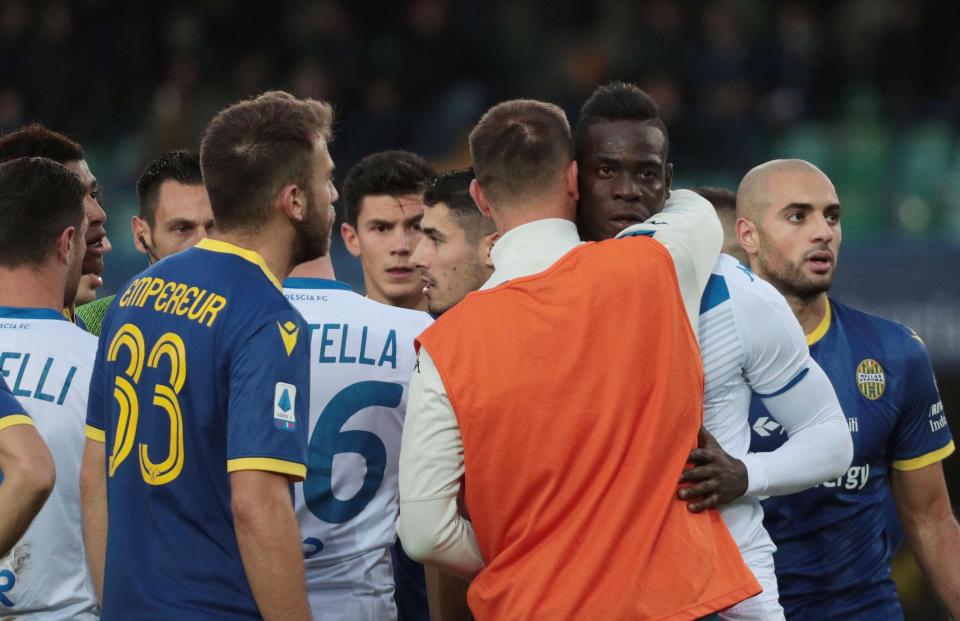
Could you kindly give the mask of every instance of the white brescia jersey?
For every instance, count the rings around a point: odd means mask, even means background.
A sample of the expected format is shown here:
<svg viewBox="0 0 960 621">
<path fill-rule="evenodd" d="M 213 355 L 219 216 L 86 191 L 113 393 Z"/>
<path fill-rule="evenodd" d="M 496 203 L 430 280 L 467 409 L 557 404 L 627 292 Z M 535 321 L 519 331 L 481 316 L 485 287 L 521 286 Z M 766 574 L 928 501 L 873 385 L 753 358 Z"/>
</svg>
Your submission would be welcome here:
<svg viewBox="0 0 960 621">
<path fill-rule="evenodd" d="M 395 619 L 394 584 L 389 547 L 395 543 L 398 508 L 398 460 L 409 381 L 416 363 L 414 340 L 433 320 L 427 313 L 388 306 L 360 296 L 343 283 L 326 279 L 292 278 L 284 282 L 286 299 L 303 315 L 311 330 L 310 436 L 306 480 L 296 486 L 296 510 L 302 534 L 308 593 L 314 616 L 317 620 Z"/>
<path fill-rule="evenodd" d="M 67 619 L 96 619 L 96 600 L 87 566 L 82 535 L 79 474 L 84 444 L 84 428 L 90 379 L 97 347 L 97 339 L 70 322 L 60 313 L 51 309 L 0 307 L 0 372 L 13 393 L 26 410 L 52 454 L 56 469 L 56 481 L 53 491 L 25 534 L 6 557 L 0 560 L 0 617 L 19 616 L 42 620 Z"/>
<path fill-rule="evenodd" d="M 765 592 L 720 615 L 726 619 L 781 618 L 772 555 L 776 548 L 762 524 L 763 513 L 757 496 L 793 492 L 826 480 L 832 472 L 847 468 L 850 456 L 849 434 L 834 392 L 818 364 L 811 359 L 803 332 L 782 294 L 728 254 L 720 254 L 701 300 L 698 334 L 704 368 L 704 425 L 728 454 L 745 462 L 749 479 L 747 494 L 721 508 L 720 513 L 740 549 L 744 559 L 763 587 Z M 771 413 L 790 434 L 790 449 L 779 454 L 748 454 L 750 432 L 748 416 L 752 392 L 763 398 Z M 820 448 L 816 445 L 818 433 L 824 441 Z"/>
</svg>

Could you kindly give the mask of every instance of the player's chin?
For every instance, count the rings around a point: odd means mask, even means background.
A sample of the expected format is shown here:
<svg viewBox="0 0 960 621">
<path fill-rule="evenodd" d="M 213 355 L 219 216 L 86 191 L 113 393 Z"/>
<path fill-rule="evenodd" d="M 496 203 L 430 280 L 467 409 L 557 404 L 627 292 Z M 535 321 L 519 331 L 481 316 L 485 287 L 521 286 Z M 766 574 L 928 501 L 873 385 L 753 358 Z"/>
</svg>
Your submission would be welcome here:
<svg viewBox="0 0 960 621">
<path fill-rule="evenodd" d="M 82 264 L 81 271 L 82 274 L 101 274 L 104 268 L 104 262 L 102 256 L 87 253 L 84 257 Z"/>
</svg>

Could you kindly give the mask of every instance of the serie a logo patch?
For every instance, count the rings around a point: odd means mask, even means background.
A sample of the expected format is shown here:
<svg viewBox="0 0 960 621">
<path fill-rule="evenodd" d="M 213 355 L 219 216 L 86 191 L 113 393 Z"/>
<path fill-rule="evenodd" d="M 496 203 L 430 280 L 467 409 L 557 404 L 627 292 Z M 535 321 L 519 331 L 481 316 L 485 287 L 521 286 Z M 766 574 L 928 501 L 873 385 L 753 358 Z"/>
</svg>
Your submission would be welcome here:
<svg viewBox="0 0 960 621">
<path fill-rule="evenodd" d="M 860 362 L 856 370 L 856 379 L 858 388 L 862 395 L 868 399 L 873 400 L 879 399 L 884 394 L 886 383 L 885 374 L 881 365 L 875 359 L 866 359 Z"/>
<path fill-rule="evenodd" d="M 294 430 L 296 427 L 296 420 L 294 411 L 294 407 L 296 399 L 296 386 L 282 382 L 277 382 L 275 388 L 274 411 L 274 423 L 276 427 L 286 430 Z"/>
</svg>

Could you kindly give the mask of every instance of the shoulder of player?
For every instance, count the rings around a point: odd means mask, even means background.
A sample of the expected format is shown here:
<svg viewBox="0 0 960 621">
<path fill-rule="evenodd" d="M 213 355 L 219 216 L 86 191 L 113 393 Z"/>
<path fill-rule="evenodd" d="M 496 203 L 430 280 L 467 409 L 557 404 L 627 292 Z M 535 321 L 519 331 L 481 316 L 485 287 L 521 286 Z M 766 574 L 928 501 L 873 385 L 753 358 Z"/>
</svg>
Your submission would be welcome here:
<svg viewBox="0 0 960 621">
<path fill-rule="evenodd" d="M 831 309 L 833 316 L 847 328 L 855 326 L 885 338 L 895 338 L 907 340 L 913 340 L 918 343 L 922 343 L 919 337 L 912 329 L 901 323 L 870 313 L 860 310 L 830 298 Z"/>
<path fill-rule="evenodd" d="M 901 359 L 908 363 L 915 360 L 928 358 L 926 344 L 916 332 L 904 324 L 870 313 L 860 310 L 830 298 L 832 312 L 837 321 L 843 324 L 846 330 L 853 330 L 870 335 L 870 337 L 898 349 L 901 356 L 894 356 L 893 360 Z"/>
<path fill-rule="evenodd" d="M 96 355 L 98 343 L 98 338 L 71 322 L 65 321 L 54 321 L 50 327 L 45 340 L 50 354 L 58 358 L 63 358 L 81 368 L 92 368 Z"/>
</svg>

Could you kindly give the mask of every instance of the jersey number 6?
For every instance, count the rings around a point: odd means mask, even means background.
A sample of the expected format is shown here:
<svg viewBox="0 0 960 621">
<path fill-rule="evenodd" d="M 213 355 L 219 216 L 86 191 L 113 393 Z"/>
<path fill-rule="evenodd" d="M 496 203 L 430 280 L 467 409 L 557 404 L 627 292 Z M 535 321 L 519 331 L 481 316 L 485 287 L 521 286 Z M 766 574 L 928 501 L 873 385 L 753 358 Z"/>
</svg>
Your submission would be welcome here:
<svg viewBox="0 0 960 621">
<path fill-rule="evenodd" d="M 178 398 L 186 377 L 186 358 L 184 342 L 180 336 L 169 331 L 159 338 L 150 351 L 148 356 L 144 356 L 146 349 L 142 333 L 136 325 L 128 323 L 121 327 L 112 340 L 108 349 L 107 360 L 113 362 L 117 361 L 121 348 L 129 351 L 129 361 L 123 374 L 118 373 L 115 380 L 114 395 L 120 409 L 117 429 L 108 463 L 108 474 L 112 477 L 131 451 L 135 441 L 139 415 L 139 401 L 135 386 L 139 383 L 145 362 L 151 368 L 158 368 L 162 358 L 167 357 L 170 363 L 170 373 L 168 384 L 156 384 L 152 403 L 165 411 L 169 418 L 170 428 L 167 456 L 156 464 L 149 458 L 149 445 L 143 442 L 139 443 L 139 459 L 141 475 L 144 481 L 151 485 L 164 485 L 176 479 L 183 467 L 184 454 L 183 441 L 183 417 Z"/>
<path fill-rule="evenodd" d="M 369 431 L 357 430 L 340 431 L 344 424 L 355 414 L 368 407 L 378 406 L 396 408 L 401 402 L 403 391 L 402 384 L 379 381 L 365 381 L 350 385 L 335 395 L 323 410 L 312 433 L 308 449 L 307 478 L 302 487 L 306 505 L 315 516 L 329 523 L 343 523 L 358 515 L 374 497 L 383 481 L 387 458 L 385 445 L 377 435 Z M 366 460 L 366 474 L 359 490 L 350 500 L 342 500 L 335 497 L 332 490 L 333 456 L 338 453 L 358 453 Z"/>
</svg>

